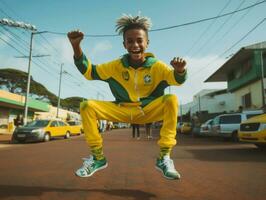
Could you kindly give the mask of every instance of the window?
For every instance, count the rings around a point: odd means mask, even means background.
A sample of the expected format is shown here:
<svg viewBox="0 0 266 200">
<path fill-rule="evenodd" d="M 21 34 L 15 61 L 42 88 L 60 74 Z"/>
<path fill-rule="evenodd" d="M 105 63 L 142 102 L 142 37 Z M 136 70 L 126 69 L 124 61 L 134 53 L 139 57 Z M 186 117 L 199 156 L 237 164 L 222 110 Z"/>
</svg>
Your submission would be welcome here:
<svg viewBox="0 0 266 200">
<path fill-rule="evenodd" d="M 250 108 L 251 106 L 251 93 L 248 93 L 242 96 L 242 104 L 244 108 Z"/>
<path fill-rule="evenodd" d="M 220 121 L 220 118 L 219 117 L 215 117 L 213 121 L 213 125 L 218 125 Z"/>
<path fill-rule="evenodd" d="M 56 121 L 52 121 L 51 125 L 49 126 L 53 127 L 57 127 L 58 125 Z"/>
<path fill-rule="evenodd" d="M 64 122 L 60 121 L 58 121 L 59 126 L 66 126 L 66 124 Z"/>
<path fill-rule="evenodd" d="M 252 66 L 251 59 L 247 59 L 249 60 L 245 60 L 242 65 L 242 76 L 243 76 L 249 72 L 251 70 Z"/>
<path fill-rule="evenodd" d="M 239 115 L 233 115 L 221 116 L 220 119 L 220 124 L 240 124 L 241 122 L 241 115 L 237 114 Z"/>
</svg>

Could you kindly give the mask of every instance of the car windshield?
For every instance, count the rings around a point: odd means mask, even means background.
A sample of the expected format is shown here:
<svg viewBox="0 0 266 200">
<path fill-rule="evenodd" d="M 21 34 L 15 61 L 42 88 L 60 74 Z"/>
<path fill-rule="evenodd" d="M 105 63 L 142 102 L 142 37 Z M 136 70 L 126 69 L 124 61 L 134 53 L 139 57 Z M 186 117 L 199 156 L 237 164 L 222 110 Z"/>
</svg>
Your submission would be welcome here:
<svg viewBox="0 0 266 200">
<path fill-rule="evenodd" d="M 48 125 L 49 121 L 50 120 L 37 120 L 33 121 L 27 124 L 25 127 L 44 127 Z"/>
</svg>

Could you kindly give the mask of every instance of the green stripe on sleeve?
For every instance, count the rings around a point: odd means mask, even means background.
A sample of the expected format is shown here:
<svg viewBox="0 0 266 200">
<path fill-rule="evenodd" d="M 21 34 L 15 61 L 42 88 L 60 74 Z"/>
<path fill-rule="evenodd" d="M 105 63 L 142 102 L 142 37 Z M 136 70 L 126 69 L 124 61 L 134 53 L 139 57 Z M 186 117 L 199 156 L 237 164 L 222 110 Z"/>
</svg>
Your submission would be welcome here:
<svg viewBox="0 0 266 200">
<path fill-rule="evenodd" d="M 92 66 L 91 77 L 95 80 L 102 80 L 97 72 L 96 67 L 97 66 L 92 64 Z"/>
<path fill-rule="evenodd" d="M 74 57 L 74 62 L 79 71 L 83 74 L 85 74 L 87 70 L 88 62 L 87 58 L 86 58 L 85 54 L 81 54 L 83 55 L 81 57 L 77 59 Z"/>
<path fill-rule="evenodd" d="M 180 84 L 184 83 L 187 77 L 187 71 L 186 69 L 183 73 L 179 73 L 175 71 L 174 70 L 174 75 L 176 82 Z"/>
</svg>

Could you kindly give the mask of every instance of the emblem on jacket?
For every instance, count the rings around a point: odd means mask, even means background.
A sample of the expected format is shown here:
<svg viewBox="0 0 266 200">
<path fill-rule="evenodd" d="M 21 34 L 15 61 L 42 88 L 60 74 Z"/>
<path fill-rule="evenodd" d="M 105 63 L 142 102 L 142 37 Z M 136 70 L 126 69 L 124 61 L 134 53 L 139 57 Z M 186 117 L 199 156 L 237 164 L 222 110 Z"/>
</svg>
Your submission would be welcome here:
<svg viewBox="0 0 266 200">
<path fill-rule="evenodd" d="M 127 81 L 129 80 L 130 76 L 129 77 L 129 72 L 127 71 L 123 71 L 122 74 L 123 79 Z"/>
<path fill-rule="evenodd" d="M 151 76 L 148 74 L 144 76 L 144 84 L 150 84 L 152 80 L 151 81 Z"/>
</svg>

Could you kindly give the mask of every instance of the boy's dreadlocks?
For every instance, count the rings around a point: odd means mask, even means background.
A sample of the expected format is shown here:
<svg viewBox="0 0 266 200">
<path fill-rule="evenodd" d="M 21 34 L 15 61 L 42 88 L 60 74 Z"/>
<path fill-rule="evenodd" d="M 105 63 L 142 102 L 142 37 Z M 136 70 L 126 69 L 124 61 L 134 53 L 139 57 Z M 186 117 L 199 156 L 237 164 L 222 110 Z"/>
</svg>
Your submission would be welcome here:
<svg viewBox="0 0 266 200">
<path fill-rule="evenodd" d="M 123 14 L 116 22 L 116 30 L 121 36 L 123 33 L 123 36 L 125 32 L 130 29 L 138 28 L 142 29 L 147 33 L 150 28 L 152 24 L 150 18 L 147 17 L 135 16 Z"/>
</svg>

